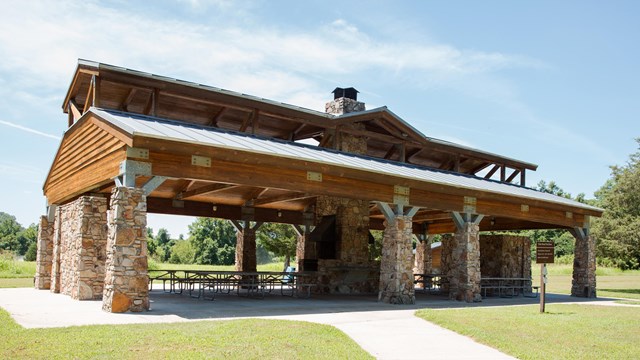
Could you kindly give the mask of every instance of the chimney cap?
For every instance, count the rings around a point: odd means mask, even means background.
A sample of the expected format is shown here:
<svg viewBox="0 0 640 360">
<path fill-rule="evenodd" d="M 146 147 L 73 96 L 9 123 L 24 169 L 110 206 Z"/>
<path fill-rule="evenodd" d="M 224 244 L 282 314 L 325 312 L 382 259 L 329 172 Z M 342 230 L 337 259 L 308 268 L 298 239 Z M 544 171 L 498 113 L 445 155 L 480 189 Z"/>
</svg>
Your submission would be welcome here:
<svg viewBox="0 0 640 360">
<path fill-rule="evenodd" d="M 334 100 L 339 98 L 344 97 L 357 101 L 357 94 L 360 92 L 355 89 L 356 88 L 350 87 L 346 88 L 336 87 L 332 92 L 334 95 Z"/>
</svg>

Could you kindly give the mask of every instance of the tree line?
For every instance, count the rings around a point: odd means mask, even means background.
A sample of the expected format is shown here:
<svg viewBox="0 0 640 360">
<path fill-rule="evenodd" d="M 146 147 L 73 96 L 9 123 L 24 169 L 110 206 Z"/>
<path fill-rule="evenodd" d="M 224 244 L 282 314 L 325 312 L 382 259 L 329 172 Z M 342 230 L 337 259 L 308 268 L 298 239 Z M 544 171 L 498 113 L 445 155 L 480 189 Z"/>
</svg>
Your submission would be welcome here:
<svg viewBox="0 0 640 360">
<path fill-rule="evenodd" d="M 160 228 L 155 236 L 152 229 L 148 229 L 147 240 L 148 252 L 151 257 L 160 262 L 212 265 L 233 265 L 235 261 L 236 237 L 236 230 L 230 222 L 226 220 L 209 218 L 196 218 L 195 222 L 189 225 L 189 237 L 185 240 L 181 235 L 179 239 L 171 239 L 167 229 Z M 273 261 L 275 257 L 282 257 L 287 266 L 295 255 L 296 249 L 297 235 L 290 225 L 273 223 L 264 223 L 258 230 L 256 234 L 257 256 L 258 263 L 267 263 Z"/>
<path fill-rule="evenodd" d="M 0 250 L 5 251 L 10 251 L 16 254 L 24 257 L 26 261 L 36 261 L 38 225 L 32 224 L 25 228 L 16 220 L 15 216 L 0 211 Z"/>
</svg>

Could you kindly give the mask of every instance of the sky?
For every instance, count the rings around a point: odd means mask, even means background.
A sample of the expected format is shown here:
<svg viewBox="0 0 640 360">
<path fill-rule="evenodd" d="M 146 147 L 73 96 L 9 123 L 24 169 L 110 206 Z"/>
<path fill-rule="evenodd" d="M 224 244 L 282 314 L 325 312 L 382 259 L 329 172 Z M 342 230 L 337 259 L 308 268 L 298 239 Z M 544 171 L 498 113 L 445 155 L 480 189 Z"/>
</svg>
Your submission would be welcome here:
<svg viewBox="0 0 640 360">
<path fill-rule="evenodd" d="M 111 1 L 50 1 L 4 0 L 0 4 L 0 211 L 14 215 L 23 226 L 38 222 L 47 205 L 41 189 L 68 123 L 61 106 L 79 57 L 81 58 L 232 90 L 321 111 L 335 87 L 355 87 L 368 109 L 383 105 L 427 135 L 540 165 L 536 172 L 527 172 L 527 185 L 534 186 L 539 180 L 553 181 L 573 195 L 584 193 L 588 199 L 610 178 L 610 165 L 623 165 L 638 146 L 634 139 L 640 136 L 640 1 L 345 1 L 341 2 L 253 0 Z M 191 217 L 149 215 L 149 226 L 155 230 L 165 226 L 174 238 L 187 233 Z"/>
</svg>

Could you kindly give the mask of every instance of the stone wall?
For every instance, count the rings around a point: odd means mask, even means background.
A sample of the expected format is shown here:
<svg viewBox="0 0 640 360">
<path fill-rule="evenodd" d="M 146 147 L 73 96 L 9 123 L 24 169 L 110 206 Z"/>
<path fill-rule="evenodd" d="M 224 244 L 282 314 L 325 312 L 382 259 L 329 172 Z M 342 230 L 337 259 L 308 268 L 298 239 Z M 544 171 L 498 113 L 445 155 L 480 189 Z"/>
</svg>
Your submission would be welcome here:
<svg viewBox="0 0 640 360">
<path fill-rule="evenodd" d="M 128 311 L 137 312 L 149 309 L 147 263 L 146 226 L 146 199 L 142 189 L 122 187 L 115 187 L 112 193 L 108 221 L 108 233 L 106 271 L 103 299 L 103 310 L 110 312 L 124 312 Z"/>
<path fill-rule="evenodd" d="M 369 261 L 369 248 L 368 244 L 369 236 L 369 209 L 367 201 L 321 196 L 316 200 L 316 218 L 320 220 L 323 216 L 332 215 L 336 215 L 336 230 L 337 234 L 336 249 L 336 258 L 346 263 L 364 263 Z"/>
<path fill-rule="evenodd" d="M 365 109 L 365 104 L 356 100 L 344 97 L 325 103 L 325 112 L 330 114 L 337 115 L 341 115 L 346 113 L 364 111 Z"/>
<path fill-rule="evenodd" d="M 380 269 L 379 300 L 385 303 L 398 304 L 415 304 L 415 295 L 413 269 L 412 242 L 412 218 L 403 215 L 399 215 L 391 219 L 385 221 L 385 226 Z"/>
<path fill-rule="evenodd" d="M 53 254 L 54 262 L 52 266 L 52 280 L 56 285 L 50 289 L 55 292 L 59 292 L 78 300 L 93 300 L 101 298 L 103 289 L 106 257 L 105 249 L 106 243 L 106 215 L 107 205 L 105 197 L 95 196 L 82 196 L 73 202 L 60 206 L 56 217 Z"/>
<path fill-rule="evenodd" d="M 36 260 L 36 272 L 34 284 L 36 289 L 51 289 L 51 281 L 53 254 L 54 221 L 50 222 L 46 216 L 41 216 L 38 231 L 38 238 Z"/>
<path fill-rule="evenodd" d="M 377 294 L 380 275 L 380 263 L 373 261 L 349 262 L 338 260 L 319 259 L 318 263 L 317 282 L 318 286 L 316 290 L 318 293 L 339 294 Z"/>
<path fill-rule="evenodd" d="M 587 236 L 583 239 L 577 238 L 575 245 L 575 251 L 573 269 L 573 273 L 571 293 L 571 296 L 595 298 L 596 296 L 596 277 L 595 273 L 596 269 L 595 246 L 595 240 L 592 236 Z"/>
<path fill-rule="evenodd" d="M 483 277 L 531 278 L 531 265 L 530 240 L 528 237 L 504 235 L 482 235 L 480 238 L 480 251 L 481 273 Z"/>
</svg>

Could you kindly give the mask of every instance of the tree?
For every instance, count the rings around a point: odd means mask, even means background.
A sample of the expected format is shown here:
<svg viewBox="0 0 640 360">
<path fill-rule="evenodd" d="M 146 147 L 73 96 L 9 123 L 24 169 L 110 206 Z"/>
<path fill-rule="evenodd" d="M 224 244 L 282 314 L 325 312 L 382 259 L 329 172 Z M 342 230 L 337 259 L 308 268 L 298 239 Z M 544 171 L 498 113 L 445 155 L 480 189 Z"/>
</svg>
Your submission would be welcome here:
<svg viewBox="0 0 640 360">
<path fill-rule="evenodd" d="M 19 252 L 20 244 L 18 239 L 18 235 L 23 229 L 21 225 L 17 222 L 15 216 L 2 212 L 0 212 L 0 249 L 4 250 L 8 250 L 16 252 Z"/>
<path fill-rule="evenodd" d="M 189 240 L 194 250 L 194 258 L 196 263 L 201 264 L 208 264 L 231 265 L 235 262 L 235 255 L 236 239 L 235 228 L 226 220 L 207 218 L 197 218 L 189 227 Z"/>
<path fill-rule="evenodd" d="M 640 138 L 636 139 L 639 150 L 630 156 L 625 166 L 611 166 L 611 177 L 596 193 L 597 205 L 603 207 L 605 211 L 602 217 L 593 221 L 592 234 L 596 237 L 597 245 L 597 257 L 623 269 L 640 269 L 640 263 L 640 221 Z"/>
<path fill-rule="evenodd" d="M 175 244 L 175 240 L 172 240 L 168 231 L 164 228 L 160 228 L 154 240 L 155 244 L 155 252 L 156 256 L 159 260 L 164 262 L 169 260 L 171 255 L 171 250 L 174 244 Z"/>
<path fill-rule="evenodd" d="M 275 223 L 264 223 L 258 230 L 256 236 L 258 241 L 264 248 L 278 256 L 282 256 L 285 257 L 284 267 L 290 266 L 291 258 L 296 255 L 297 234 L 291 225 Z"/>
<path fill-rule="evenodd" d="M 187 264 L 193 263 L 194 259 L 195 252 L 192 245 L 190 241 L 184 240 L 177 240 L 171 249 L 171 254 L 169 260 L 170 263 Z"/>
<path fill-rule="evenodd" d="M 38 231 L 38 226 L 35 224 L 31 224 L 31 225 L 17 234 L 18 249 L 17 250 L 18 254 L 22 255 L 26 254 L 26 253 L 30 246 L 37 243 Z"/>
</svg>

